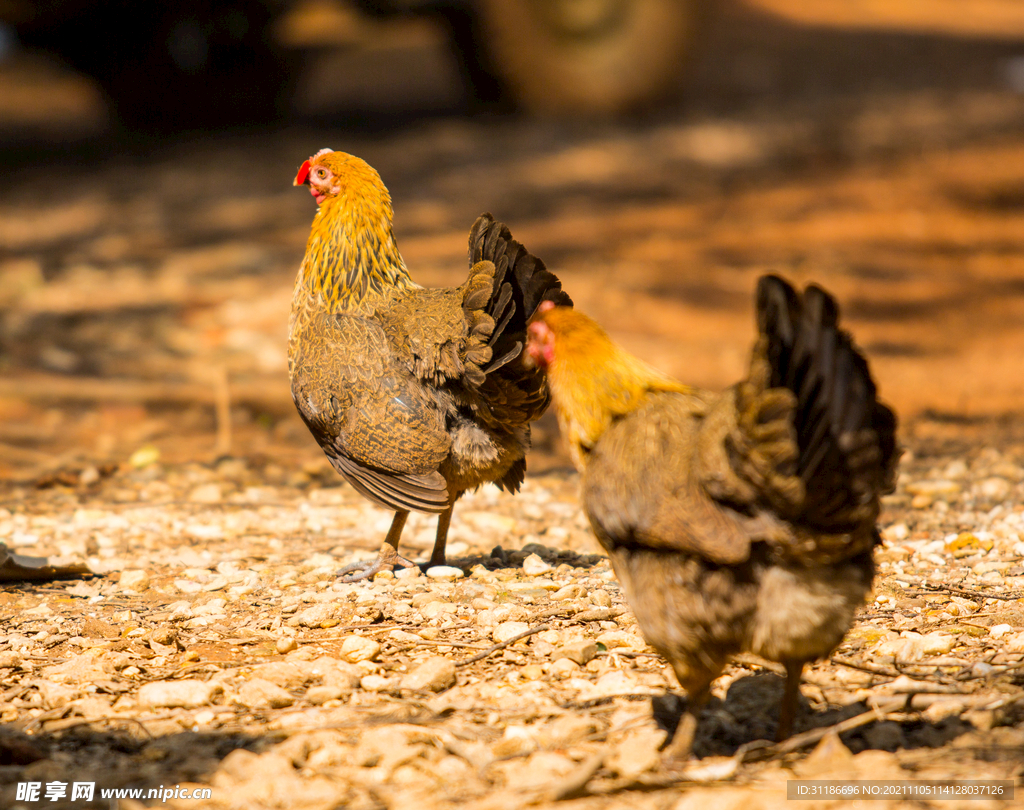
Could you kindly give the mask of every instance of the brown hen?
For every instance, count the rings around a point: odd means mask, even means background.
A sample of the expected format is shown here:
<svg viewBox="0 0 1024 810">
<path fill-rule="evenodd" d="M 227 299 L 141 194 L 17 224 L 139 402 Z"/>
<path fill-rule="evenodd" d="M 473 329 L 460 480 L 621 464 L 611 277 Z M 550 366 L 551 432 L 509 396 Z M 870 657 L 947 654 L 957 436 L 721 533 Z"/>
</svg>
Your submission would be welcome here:
<svg viewBox="0 0 1024 810">
<path fill-rule="evenodd" d="M 319 205 L 295 287 L 289 329 L 289 367 L 293 399 L 304 421 L 334 466 L 356 490 L 375 503 L 396 512 L 377 561 L 343 568 L 349 581 L 366 578 L 383 569 L 412 565 L 396 552 L 410 510 L 439 513 L 438 529 L 429 565 L 444 564 L 446 539 L 454 504 L 462 493 L 490 481 L 513 493 L 523 482 L 531 421 L 540 416 L 550 402 L 545 377 L 538 369 L 523 365 L 527 321 L 542 301 L 572 306 L 558 279 L 511 237 L 507 228 L 486 214 L 477 219 L 469 235 L 469 278 L 457 288 L 426 289 L 412 282 L 393 237 L 391 199 L 377 172 L 360 158 L 324 149 L 302 164 L 294 184 L 307 184 Z"/>
<path fill-rule="evenodd" d="M 788 674 L 778 725 L 779 739 L 791 733 L 804 663 L 828 655 L 840 642 L 872 585 L 880 496 L 893 488 L 898 455 L 893 411 L 878 402 L 867 363 L 838 324 L 837 304 L 821 287 L 809 286 L 801 296 L 779 277 L 764 276 L 757 289 L 758 336 L 746 379 L 720 394 L 687 387 L 645 365 L 613 343 L 597 324 L 577 311 L 545 305 L 529 328 L 528 353 L 547 372 L 554 404 L 582 480 L 582 503 L 649 643 L 668 659 L 688 696 L 687 708 L 667 755 L 688 756 L 697 725 L 697 714 L 730 656 L 745 650 L 783 664 Z"/>
</svg>

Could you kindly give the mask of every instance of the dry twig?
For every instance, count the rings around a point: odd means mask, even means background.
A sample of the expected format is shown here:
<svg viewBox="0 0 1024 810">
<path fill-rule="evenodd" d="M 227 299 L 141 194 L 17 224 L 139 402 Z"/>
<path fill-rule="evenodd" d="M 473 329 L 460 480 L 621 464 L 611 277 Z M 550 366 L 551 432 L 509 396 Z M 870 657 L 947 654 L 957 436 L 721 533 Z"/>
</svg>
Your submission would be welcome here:
<svg viewBox="0 0 1024 810">
<path fill-rule="evenodd" d="M 482 660 L 495 652 L 499 651 L 522 639 L 550 629 L 550 625 L 545 623 L 529 629 L 491 647 L 478 654 L 456 662 L 456 667 L 461 667 Z"/>
</svg>

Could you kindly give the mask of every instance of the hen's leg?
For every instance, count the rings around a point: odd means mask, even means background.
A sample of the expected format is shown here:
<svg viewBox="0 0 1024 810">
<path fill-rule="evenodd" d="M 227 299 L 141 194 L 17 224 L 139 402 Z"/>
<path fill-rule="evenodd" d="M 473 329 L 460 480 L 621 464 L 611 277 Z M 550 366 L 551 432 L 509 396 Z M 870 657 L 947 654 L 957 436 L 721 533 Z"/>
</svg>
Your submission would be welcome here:
<svg viewBox="0 0 1024 810">
<path fill-rule="evenodd" d="M 442 565 L 446 565 L 446 548 L 447 536 L 451 521 L 455 502 L 461 494 L 461 491 L 453 498 L 452 505 L 446 510 L 439 514 L 437 528 L 436 538 L 430 559 L 425 568 Z"/>
<path fill-rule="evenodd" d="M 669 745 L 663 750 L 662 761 L 667 764 L 682 764 L 692 756 L 692 748 L 696 733 L 699 713 L 709 696 L 710 692 L 710 680 L 696 687 L 691 685 L 687 690 L 687 705 Z"/>
<path fill-rule="evenodd" d="M 397 567 L 408 568 L 415 564 L 399 555 L 397 550 L 403 529 L 409 515 L 409 511 L 397 511 L 383 545 L 376 560 L 368 562 L 357 562 L 345 566 L 337 572 L 343 582 L 354 582 L 371 578 L 380 571 L 386 570 L 390 571 Z"/>
<path fill-rule="evenodd" d="M 799 699 L 801 678 L 804 662 L 784 661 L 787 672 L 785 687 L 780 709 L 779 721 L 776 736 L 776 741 L 781 741 L 786 739 L 791 735 Z"/>
</svg>

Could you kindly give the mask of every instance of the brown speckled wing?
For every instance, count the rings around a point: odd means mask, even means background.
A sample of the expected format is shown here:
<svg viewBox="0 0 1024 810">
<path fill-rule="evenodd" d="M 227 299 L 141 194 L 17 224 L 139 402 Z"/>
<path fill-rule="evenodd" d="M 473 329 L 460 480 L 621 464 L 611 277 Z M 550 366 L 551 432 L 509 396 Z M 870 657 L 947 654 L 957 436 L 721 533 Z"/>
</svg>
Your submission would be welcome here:
<svg viewBox="0 0 1024 810">
<path fill-rule="evenodd" d="M 408 510 L 439 513 L 448 508 L 452 502 L 445 480 L 438 472 L 420 475 L 391 473 L 374 469 L 343 455 L 330 456 L 332 464 L 360 494 L 378 505 L 395 510 Z"/>
<path fill-rule="evenodd" d="M 396 357 L 380 324 L 358 315 L 325 316 L 308 330 L 300 350 L 293 359 L 292 395 L 301 416 L 334 465 L 362 494 L 379 504 L 395 509 L 441 512 L 451 504 L 451 494 L 437 469 L 449 453 L 451 440 L 445 429 L 443 410 L 429 392 Z"/>
</svg>

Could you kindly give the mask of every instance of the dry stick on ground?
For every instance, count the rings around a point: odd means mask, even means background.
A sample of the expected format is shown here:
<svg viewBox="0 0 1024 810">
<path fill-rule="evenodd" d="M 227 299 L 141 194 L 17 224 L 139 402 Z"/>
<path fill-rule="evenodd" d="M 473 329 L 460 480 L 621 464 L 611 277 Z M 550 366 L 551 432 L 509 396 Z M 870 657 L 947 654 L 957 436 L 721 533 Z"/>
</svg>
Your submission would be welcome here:
<svg viewBox="0 0 1024 810">
<path fill-rule="evenodd" d="M 915 593 L 921 595 L 932 595 L 938 593 L 947 593 L 958 596 L 975 599 L 979 598 L 984 599 L 991 599 L 1012 601 L 1024 598 L 1024 594 L 1019 593 L 1015 594 L 992 593 L 970 589 L 965 589 L 951 586 L 937 585 L 925 585 L 915 589 Z"/>
<path fill-rule="evenodd" d="M 737 753 L 743 762 L 762 759 L 772 758 L 793 752 L 818 742 L 830 733 L 840 734 L 872 722 L 885 720 L 889 714 L 905 707 L 913 695 L 904 695 L 880 702 L 873 708 L 833 725 L 814 729 L 795 735 L 779 743 L 763 745 L 764 741 L 757 741 L 741 746 Z"/>
<path fill-rule="evenodd" d="M 864 662 L 860 662 L 837 655 L 833 655 L 830 659 L 831 663 L 837 664 L 873 674 L 889 677 L 898 677 L 901 673 L 893 668 Z"/>
<path fill-rule="evenodd" d="M 529 629 L 491 647 L 476 655 L 455 662 L 456 667 L 461 667 L 484 659 L 494 653 L 501 650 L 522 639 L 547 630 L 551 629 L 549 624 L 545 623 Z"/>
</svg>

